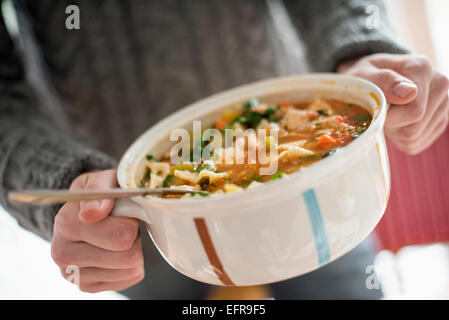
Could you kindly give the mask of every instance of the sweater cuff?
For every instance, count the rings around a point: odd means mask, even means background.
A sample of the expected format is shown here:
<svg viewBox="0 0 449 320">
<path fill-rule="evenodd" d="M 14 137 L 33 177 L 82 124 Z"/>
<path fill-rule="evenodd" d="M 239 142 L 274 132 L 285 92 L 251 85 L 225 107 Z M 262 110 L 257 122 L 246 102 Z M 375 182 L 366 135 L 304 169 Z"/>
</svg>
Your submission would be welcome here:
<svg viewBox="0 0 449 320">
<path fill-rule="evenodd" d="M 316 69 L 322 72 L 330 72 L 328 71 L 336 72 L 340 63 L 348 60 L 373 54 L 378 53 L 403 54 L 410 53 L 410 51 L 405 47 L 398 44 L 397 43 L 386 38 L 379 38 L 373 37 L 369 39 L 352 39 L 352 41 L 345 42 L 335 45 L 329 54 L 317 57 L 312 62 Z"/>
<path fill-rule="evenodd" d="M 379 4 L 379 23 L 376 27 L 367 25 L 367 19 L 364 6 L 356 6 L 350 9 L 340 10 L 336 9 L 333 19 L 326 24 L 321 28 L 314 28 L 312 34 L 308 35 L 307 39 L 309 60 L 312 66 L 316 71 L 325 72 L 336 71 L 340 63 L 346 60 L 377 53 L 382 53 L 401 54 L 410 53 L 410 50 L 400 43 L 389 23 L 385 9 Z"/>
<path fill-rule="evenodd" d="M 73 180 L 80 174 L 94 170 L 104 170 L 116 167 L 116 161 L 104 153 L 91 149 L 61 133 L 61 135 L 45 135 L 41 138 L 35 136 L 25 135 L 16 136 L 16 140 L 11 137 L 9 147 L 5 155 L 7 160 L 2 169 L 1 190 L 0 196 L 2 204 L 8 212 L 17 219 L 18 223 L 24 228 L 48 240 L 52 239 L 54 219 L 62 205 L 50 205 L 38 206 L 12 203 L 7 200 L 7 193 L 14 190 L 33 189 L 68 189 Z"/>
</svg>

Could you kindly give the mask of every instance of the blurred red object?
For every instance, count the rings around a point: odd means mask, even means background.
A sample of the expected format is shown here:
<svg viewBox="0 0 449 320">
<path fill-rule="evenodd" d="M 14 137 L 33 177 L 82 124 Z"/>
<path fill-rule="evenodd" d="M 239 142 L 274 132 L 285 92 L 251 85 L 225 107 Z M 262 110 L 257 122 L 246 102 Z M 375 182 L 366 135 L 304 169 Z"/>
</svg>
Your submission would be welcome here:
<svg viewBox="0 0 449 320">
<path fill-rule="evenodd" d="M 408 245 L 424 244 L 449 241 L 449 127 L 444 134 L 427 150 L 417 156 L 409 156 L 399 150 L 388 140 L 387 144 L 389 153 L 392 185 L 390 198 L 386 213 L 375 230 L 379 241 L 380 249 L 386 249 L 395 252 L 401 248 Z"/>
</svg>

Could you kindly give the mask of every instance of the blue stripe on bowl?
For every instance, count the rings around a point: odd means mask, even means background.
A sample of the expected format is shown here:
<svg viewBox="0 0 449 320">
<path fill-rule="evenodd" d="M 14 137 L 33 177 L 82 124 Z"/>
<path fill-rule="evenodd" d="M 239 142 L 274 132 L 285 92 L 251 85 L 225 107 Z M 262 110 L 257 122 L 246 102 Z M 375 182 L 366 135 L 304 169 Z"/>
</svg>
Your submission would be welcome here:
<svg viewBox="0 0 449 320">
<path fill-rule="evenodd" d="M 319 205 L 315 192 L 312 188 L 303 192 L 303 197 L 305 201 L 315 240 L 316 247 L 318 256 L 318 261 L 320 266 L 330 261 L 330 251 L 327 237 L 324 224 Z"/>
</svg>

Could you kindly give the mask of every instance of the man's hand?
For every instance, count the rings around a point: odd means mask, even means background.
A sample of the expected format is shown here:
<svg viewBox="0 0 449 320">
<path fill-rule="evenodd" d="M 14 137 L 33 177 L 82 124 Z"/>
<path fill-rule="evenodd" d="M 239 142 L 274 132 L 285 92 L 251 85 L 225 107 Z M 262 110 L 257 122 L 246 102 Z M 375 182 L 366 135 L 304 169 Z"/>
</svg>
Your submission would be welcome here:
<svg viewBox="0 0 449 320">
<path fill-rule="evenodd" d="M 444 132 L 449 120 L 449 102 L 448 98 L 449 82 L 448 78 L 433 68 L 428 59 L 419 55 L 409 54 L 405 55 L 387 54 L 374 54 L 360 59 L 344 63 L 339 66 L 338 72 L 364 78 L 379 86 L 385 94 L 387 101 L 391 106 L 385 124 L 385 134 L 402 150 L 410 154 L 416 154 L 426 149 Z"/>
<path fill-rule="evenodd" d="M 56 215 L 52 243 L 52 257 L 59 267 L 65 279 L 70 275 L 65 273 L 67 266 L 72 265 L 79 267 L 80 272 L 79 284 L 80 290 L 88 292 L 96 292 L 108 290 L 120 291 L 141 281 L 144 277 L 143 256 L 141 244 L 141 238 L 138 231 L 138 223 L 136 219 L 108 216 L 114 205 L 114 200 L 106 199 L 100 201 L 72 202 L 65 204 Z M 85 189 L 101 189 L 115 187 L 117 183 L 115 169 L 84 174 L 75 179 L 71 186 L 70 190 Z"/>
</svg>

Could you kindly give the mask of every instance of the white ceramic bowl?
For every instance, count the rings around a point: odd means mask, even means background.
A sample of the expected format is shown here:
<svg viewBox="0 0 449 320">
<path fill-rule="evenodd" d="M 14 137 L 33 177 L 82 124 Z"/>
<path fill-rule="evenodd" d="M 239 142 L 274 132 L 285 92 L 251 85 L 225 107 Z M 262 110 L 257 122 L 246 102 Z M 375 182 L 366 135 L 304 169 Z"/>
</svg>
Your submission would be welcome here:
<svg viewBox="0 0 449 320">
<path fill-rule="evenodd" d="M 254 285 L 274 282 L 298 276 L 318 268 L 344 255 L 367 237 L 382 217 L 387 204 L 390 187 L 389 167 L 383 132 L 383 126 L 387 109 L 385 98 L 381 90 L 370 82 L 357 78 L 332 74 L 313 74 L 267 80 L 239 87 L 204 99 L 176 112 L 145 132 L 127 151 L 120 162 L 118 170 L 118 181 L 122 188 L 137 188 L 144 172 L 146 154 L 160 155 L 170 146 L 169 135 L 172 129 L 190 127 L 192 120 L 201 120 L 207 124 L 212 123 L 223 109 L 255 97 L 267 102 L 301 102 L 319 97 L 336 99 L 361 105 L 373 115 L 372 123 L 365 133 L 338 152 L 304 169 L 283 178 L 245 192 L 198 199 L 176 199 L 138 198 L 118 200 L 113 215 L 134 217 L 145 221 L 152 239 L 162 255 L 171 266 L 188 277 L 207 283 L 219 285 Z"/>
</svg>

